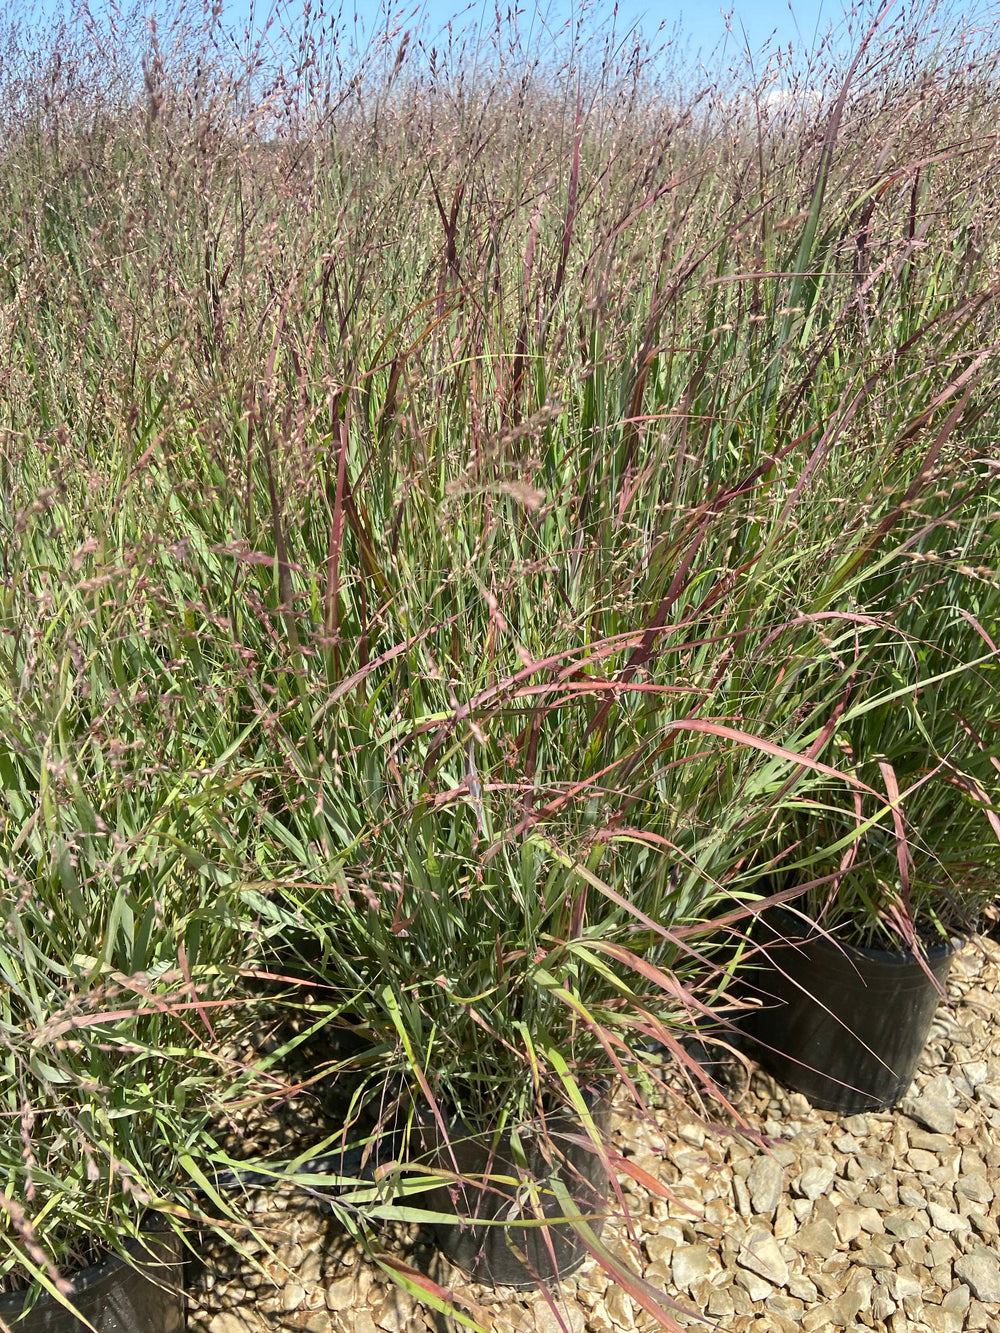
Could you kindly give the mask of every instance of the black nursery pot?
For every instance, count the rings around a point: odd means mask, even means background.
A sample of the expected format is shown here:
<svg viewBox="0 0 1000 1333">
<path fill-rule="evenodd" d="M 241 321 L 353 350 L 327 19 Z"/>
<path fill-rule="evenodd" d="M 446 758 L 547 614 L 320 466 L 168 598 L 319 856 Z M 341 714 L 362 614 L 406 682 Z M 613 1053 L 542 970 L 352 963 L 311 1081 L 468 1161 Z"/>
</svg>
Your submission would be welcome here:
<svg viewBox="0 0 1000 1333">
<path fill-rule="evenodd" d="M 848 1114 L 891 1107 L 903 1096 L 912 1081 L 940 996 L 914 954 L 838 945 L 821 936 L 805 939 L 799 918 L 778 910 L 761 919 L 756 937 L 768 954 L 761 967 L 747 976 L 747 990 L 761 996 L 764 1007 L 740 1018 L 739 1027 L 751 1040 L 751 1052 L 779 1081 L 804 1094 L 815 1107 Z M 949 944 L 927 950 L 929 969 L 943 987 L 955 952 Z"/>
<path fill-rule="evenodd" d="M 182 1333 L 185 1327 L 181 1243 L 173 1233 L 155 1233 L 128 1246 L 137 1268 L 114 1255 L 74 1276 L 74 1290 L 69 1299 L 99 1333 Z M 15 1333 L 88 1333 L 87 1326 L 53 1297 L 43 1293 L 23 1318 L 24 1293 L 0 1294 L 0 1319 Z"/>
<path fill-rule="evenodd" d="M 494 1149 L 492 1133 L 474 1134 L 460 1120 L 449 1125 L 450 1148 L 444 1144 L 434 1122 L 425 1122 L 419 1131 L 427 1154 L 437 1168 L 457 1171 L 465 1179 L 461 1184 L 440 1186 L 420 1196 L 421 1205 L 431 1211 L 456 1214 L 455 1223 L 433 1225 L 440 1251 L 473 1280 L 488 1285 L 526 1289 L 569 1277 L 585 1260 L 589 1253 L 570 1222 L 539 1227 L 531 1203 L 517 1203 L 517 1184 L 496 1180 L 498 1176 L 518 1181 L 520 1173 L 512 1158 L 510 1133 L 502 1135 Z M 528 1177 L 543 1183 L 557 1168 L 569 1194 L 595 1234 L 599 1234 L 604 1220 L 587 1216 L 605 1212 L 608 1194 L 608 1175 L 580 1120 L 571 1114 L 561 1113 L 519 1128 L 518 1135 L 526 1160 Z M 592 1118 L 602 1138 L 610 1128 L 610 1093 L 603 1090 L 589 1099 Z M 564 1217 L 564 1207 L 544 1186 L 541 1191 L 541 1211 L 545 1217 Z M 476 1225 L 476 1218 L 485 1221 L 506 1220 L 506 1226 Z M 524 1226 L 523 1221 L 536 1221 L 535 1226 Z"/>
</svg>

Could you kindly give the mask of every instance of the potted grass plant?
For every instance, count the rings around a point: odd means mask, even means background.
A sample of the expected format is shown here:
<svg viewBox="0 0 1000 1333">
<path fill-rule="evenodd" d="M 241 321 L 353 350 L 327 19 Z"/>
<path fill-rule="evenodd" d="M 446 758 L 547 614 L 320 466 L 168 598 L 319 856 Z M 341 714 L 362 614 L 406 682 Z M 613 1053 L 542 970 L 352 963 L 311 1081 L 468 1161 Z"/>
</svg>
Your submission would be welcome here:
<svg viewBox="0 0 1000 1333">
<path fill-rule="evenodd" d="M 358 1062 L 366 1077 L 357 1094 L 357 1117 L 365 1121 L 383 1189 L 369 1216 L 409 1216 L 433 1225 L 445 1255 L 468 1274 L 489 1285 L 522 1286 L 557 1281 L 593 1254 L 631 1281 L 598 1239 L 612 1181 L 627 1164 L 609 1145 L 611 1094 L 620 1079 L 634 1096 L 657 1081 L 664 1047 L 696 1071 L 681 1043 L 711 1003 L 719 972 L 700 940 L 711 906 L 705 884 L 714 868 L 722 878 L 737 841 L 715 849 L 712 862 L 686 884 L 657 845 L 668 834 L 631 828 L 621 831 L 535 828 L 505 840 L 490 779 L 473 778 L 462 746 L 463 780 L 387 820 L 367 845 L 364 865 L 343 865 L 269 884 L 267 901 L 279 932 L 281 972 L 298 967 L 328 994 L 331 1019 L 361 1040 Z M 310 1021 L 322 1021 L 323 998 L 310 1006 Z M 512 809 L 515 828 L 524 812 Z"/>
<path fill-rule="evenodd" d="M 828 731 L 838 762 L 851 783 L 805 781 L 788 806 L 784 850 L 770 884 L 788 903 L 764 914 L 755 937 L 765 959 L 763 970 L 747 972 L 748 983 L 759 991 L 763 1007 L 743 1021 L 766 1065 L 820 1106 L 849 1112 L 893 1105 L 906 1093 L 958 944 L 977 929 L 984 909 L 995 897 L 1000 855 L 996 737 L 1000 714 L 996 636 L 1000 619 L 994 486 L 973 481 L 938 489 L 949 498 L 947 524 L 923 513 L 918 540 L 906 538 L 883 574 L 859 585 L 872 619 L 851 644 L 846 637 L 824 660 L 825 669 L 856 681 L 844 689 L 854 696 Z"/>
<path fill-rule="evenodd" d="M 616 1171 L 628 1166 L 609 1146 L 611 1093 L 619 1079 L 636 1095 L 655 1080 L 665 1046 L 685 1061 L 681 1040 L 710 1004 L 719 972 L 698 936 L 743 848 L 740 826 L 753 826 L 746 808 L 706 825 L 703 793 L 708 771 L 720 777 L 720 763 L 695 731 L 675 737 L 672 802 L 641 827 L 609 821 L 594 809 L 595 779 L 577 769 L 575 782 L 553 781 L 547 803 L 561 806 L 559 818 L 536 819 L 523 784 L 506 779 L 501 737 L 524 729 L 523 708 L 537 709 L 529 670 L 501 706 L 479 706 L 452 730 L 437 710 L 426 712 L 415 691 L 436 687 L 425 675 L 410 691 L 412 722 L 356 747 L 360 772 L 339 746 L 338 781 L 324 793 L 324 817 L 354 829 L 340 863 L 310 862 L 312 806 L 283 822 L 280 838 L 303 849 L 303 862 L 246 892 L 260 894 L 262 915 L 277 926 L 278 970 L 323 983 L 309 1021 L 328 1021 L 351 1032 L 363 1078 L 355 1100 L 383 1186 L 368 1216 L 418 1216 L 434 1227 L 446 1256 L 479 1281 L 512 1287 L 559 1280 L 595 1254 L 627 1282 L 633 1281 L 599 1242 L 601 1224 Z M 645 741 L 630 729 L 609 769 L 629 767 L 634 798 L 660 772 L 658 716 L 649 711 Z M 559 726 L 587 726 L 549 704 L 536 713 L 540 763 L 559 741 Z M 371 785 L 370 748 L 392 756 L 390 782 Z M 353 708 L 343 708 L 337 722 L 351 733 L 358 722 Z"/>
</svg>

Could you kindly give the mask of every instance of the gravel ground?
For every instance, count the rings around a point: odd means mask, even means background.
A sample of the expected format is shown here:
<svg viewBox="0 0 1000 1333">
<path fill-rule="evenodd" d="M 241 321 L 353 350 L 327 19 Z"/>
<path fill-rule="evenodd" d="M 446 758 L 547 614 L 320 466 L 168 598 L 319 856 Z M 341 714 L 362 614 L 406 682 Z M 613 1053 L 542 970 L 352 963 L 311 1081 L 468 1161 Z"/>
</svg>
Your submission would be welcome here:
<svg viewBox="0 0 1000 1333">
<path fill-rule="evenodd" d="M 654 1111 L 652 1122 L 631 1113 L 616 1114 L 613 1130 L 616 1149 L 670 1189 L 671 1199 L 655 1197 L 624 1174 L 621 1179 L 638 1245 L 621 1218 L 610 1219 L 603 1234 L 609 1246 L 656 1287 L 731 1333 L 790 1333 L 837 1330 L 901 1333 L 1000 1332 L 1000 1051 L 996 1023 L 1000 1010 L 1000 942 L 979 937 L 958 954 L 949 983 L 949 1008 L 940 1007 L 910 1095 L 895 1112 L 844 1117 L 812 1109 L 801 1095 L 788 1092 L 759 1070 L 750 1077 L 738 1105 L 754 1135 L 707 1126 L 682 1099 Z M 234 1266 L 233 1255 L 207 1256 L 203 1268 L 190 1276 L 192 1333 L 261 1333 L 265 1330 L 307 1330 L 311 1333 L 442 1333 L 455 1323 L 405 1296 L 337 1230 L 313 1198 L 273 1193 L 257 1196 L 259 1225 L 278 1257 Z M 454 1287 L 483 1326 L 504 1333 L 628 1333 L 657 1325 L 592 1262 L 555 1290 L 551 1305 L 541 1294 L 487 1289 L 470 1284 L 435 1255 L 424 1232 L 401 1228 L 386 1238 L 386 1248 Z M 681 1325 L 698 1327 L 694 1316 L 675 1315 Z"/>
</svg>

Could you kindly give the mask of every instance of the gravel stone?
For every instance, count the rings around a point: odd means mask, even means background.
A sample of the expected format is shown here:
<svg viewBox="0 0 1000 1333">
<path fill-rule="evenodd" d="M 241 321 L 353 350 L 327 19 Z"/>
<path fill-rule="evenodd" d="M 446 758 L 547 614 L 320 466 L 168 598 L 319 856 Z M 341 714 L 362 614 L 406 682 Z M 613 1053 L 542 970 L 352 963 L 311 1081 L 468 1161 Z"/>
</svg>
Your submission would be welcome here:
<svg viewBox="0 0 1000 1333">
<path fill-rule="evenodd" d="M 964 1314 L 969 1308 L 971 1301 L 970 1288 L 966 1285 L 960 1284 L 946 1293 L 941 1302 L 943 1307 L 950 1310 L 956 1310 Z"/>
<path fill-rule="evenodd" d="M 896 1304 L 884 1288 L 880 1288 L 871 1301 L 871 1312 L 874 1320 L 884 1323 L 896 1312 Z"/>
<path fill-rule="evenodd" d="M 357 1294 L 356 1285 L 353 1278 L 349 1277 L 340 1280 L 328 1286 L 325 1293 L 325 1302 L 328 1310 L 333 1311 L 349 1310 L 356 1302 Z"/>
<path fill-rule="evenodd" d="M 932 1225 L 941 1231 L 948 1233 L 963 1230 L 968 1230 L 970 1225 L 967 1220 L 959 1214 L 936 1203 L 929 1203 L 927 1209 Z"/>
<path fill-rule="evenodd" d="M 954 1273 L 969 1289 L 975 1299 L 985 1304 L 1000 1304 L 1000 1260 L 993 1252 L 980 1247 L 971 1253 L 964 1255 L 954 1261 Z"/>
<path fill-rule="evenodd" d="M 772 1229 L 775 1239 L 780 1240 L 787 1239 L 794 1234 L 797 1229 L 798 1224 L 793 1212 L 785 1203 L 781 1203 L 776 1210 Z"/>
<path fill-rule="evenodd" d="M 260 1326 L 251 1314 L 246 1315 L 230 1311 L 225 1311 L 217 1314 L 213 1317 L 209 1326 L 210 1333 L 251 1333 L 251 1329 L 255 1333 Z M 248 1322 L 250 1318 L 254 1322 Z"/>
<path fill-rule="evenodd" d="M 869 1244 L 857 1252 L 857 1263 L 874 1270 L 890 1269 L 895 1266 L 892 1258 L 883 1250 L 873 1244 Z"/>
<path fill-rule="evenodd" d="M 884 1233 L 885 1227 L 881 1213 L 876 1207 L 867 1205 L 857 1209 L 862 1229 L 871 1235 Z"/>
<path fill-rule="evenodd" d="M 707 1275 L 709 1252 L 705 1245 L 681 1246 L 672 1252 L 671 1271 L 674 1284 L 681 1289 L 688 1290 L 692 1284 Z"/>
<path fill-rule="evenodd" d="M 775 1212 L 784 1192 L 784 1171 L 780 1162 L 770 1155 L 762 1154 L 754 1160 L 747 1177 L 746 1181 L 751 1203 L 754 1213 L 771 1215 Z"/>
<path fill-rule="evenodd" d="M 985 1242 L 1000 1242 L 1000 1225 L 991 1217 L 969 1211 L 968 1220 L 972 1227 Z"/>
<path fill-rule="evenodd" d="M 923 1323 L 935 1333 L 962 1333 L 964 1319 L 960 1312 L 949 1310 L 939 1305 L 929 1304 L 923 1304 L 921 1318 Z"/>
<path fill-rule="evenodd" d="M 867 1181 L 880 1179 L 886 1171 L 887 1163 L 880 1157 L 870 1153 L 860 1152 L 851 1157 L 847 1165 L 848 1178 Z"/>
<path fill-rule="evenodd" d="M 651 1262 L 670 1261 L 672 1255 L 682 1238 L 679 1233 L 676 1239 L 672 1236 L 667 1236 L 662 1234 L 649 1235 L 645 1239 L 645 1246 Z"/>
<path fill-rule="evenodd" d="M 948 1075 L 940 1073 L 924 1081 L 918 1100 L 930 1099 L 937 1101 L 944 1101 L 953 1106 L 958 1101 L 952 1080 Z M 948 1030 L 948 1040 L 956 1044 L 962 1044 L 964 1033 L 962 1028 L 944 1008 L 939 1008 L 935 1019 Z M 956 1053 L 956 1058 L 960 1058 L 960 1054 Z"/>
<path fill-rule="evenodd" d="M 804 1274 L 791 1274 L 787 1284 L 787 1289 L 792 1296 L 807 1303 L 815 1302 L 818 1298 L 819 1292 L 814 1282 Z"/>
<path fill-rule="evenodd" d="M 861 1213 L 858 1208 L 849 1206 L 839 1210 L 836 1226 L 837 1235 L 841 1241 L 846 1244 L 855 1239 L 862 1231 Z"/>
<path fill-rule="evenodd" d="M 536 1299 L 531 1308 L 533 1316 L 533 1327 L 537 1333 L 584 1333 L 586 1322 L 585 1316 L 580 1309 L 565 1302 L 557 1302 L 562 1323 L 545 1299 Z"/>
<path fill-rule="evenodd" d="M 787 1263 L 776 1240 L 768 1229 L 762 1226 L 755 1226 L 749 1230 L 737 1256 L 737 1263 L 743 1268 L 757 1274 L 776 1286 L 784 1286 L 788 1280 L 789 1272 Z"/>
<path fill-rule="evenodd" d="M 868 1119 L 864 1115 L 856 1114 L 844 1118 L 841 1123 L 845 1131 L 861 1139 L 866 1139 L 870 1132 L 870 1128 Z"/>
<path fill-rule="evenodd" d="M 926 1194 L 923 1189 L 908 1185 L 900 1185 L 898 1189 L 899 1199 L 902 1206 L 922 1209 L 926 1203 Z"/>
<path fill-rule="evenodd" d="M 975 1202 L 987 1204 L 992 1203 L 995 1196 L 994 1191 L 984 1173 L 974 1175 L 963 1175 L 957 1182 L 955 1186 L 956 1194 Z"/>
<path fill-rule="evenodd" d="M 734 1284 L 746 1293 L 751 1302 L 763 1301 L 771 1295 L 774 1289 L 771 1283 L 758 1274 L 748 1270 L 741 1269 L 736 1272 L 734 1279 Z"/>
<path fill-rule="evenodd" d="M 834 1229 L 826 1219 L 818 1219 L 803 1226 L 790 1239 L 791 1246 L 802 1254 L 806 1254 L 822 1260 L 829 1258 L 837 1250 L 837 1237 Z"/>
<path fill-rule="evenodd" d="M 802 1318 L 802 1328 L 805 1333 L 813 1333 L 813 1330 L 825 1330 L 832 1324 L 832 1313 L 829 1303 L 824 1303 L 805 1312 Z"/>
<path fill-rule="evenodd" d="M 804 1170 L 793 1189 L 801 1197 L 810 1200 L 815 1200 L 829 1191 L 835 1178 L 835 1173 L 831 1170 L 817 1166 Z"/>
<path fill-rule="evenodd" d="M 953 1240 L 949 1237 L 943 1237 L 932 1240 L 927 1246 L 928 1263 L 933 1268 L 950 1262 L 958 1257 L 958 1250 Z"/>
<path fill-rule="evenodd" d="M 909 1131 L 907 1135 L 909 1147 L 913 1149 L 922 1149 L 937 1154 L 952 1148 L 952 1142 L 950 1136 L 939 1133 L 930 1133 L 916 1128 Z"/>
<path fill-rule="evenodd" d="M 727 1318 L 735 1314 L 735 1305 L 733 1297 L 728 1288 L 713 1288 L 707 1303 L 707 1311 L 710 1315 L 720 1318 Z"/>
<path fill-rule="evenodd" d="M 752 1214 L 752 1205 L 746 1180 L 738 1175 L 733 1176 L 733 1192 L 737 1209 L 742 1217 L 749 1218 Z"/>
<path fill-rule="evenodd" d="M 704 1126 L 695 1121 L 688 1121 L 678 1126 L 677 1131 L 678 1138 L 686 1144 L 700 1149 L 704 1145 L 706 1134 Z"/>
<path fill-rule="evenodd" d="M 842 1294 L 830 1302 L 829 1307 L 831 1322 L 845 1327 L 852 1324 L 861 1310 L 869 1307 L 872 1298 L 873 1284 L 871 1278 L 866 1275 L 851 1282 Z"/>
<path fill-rule="evenodd" d="M 920 1278 L 908 1268 L 899 1268 L 889 1276 L 888 1285 L 889 1290 L 892 1294 L 893 1300 L 900 1301 L 909 1296 L 920 1296 L 921 1291 Z"/>
<path fill-rule="evenodd" d="M 377 1333 L 376 1325 L 369 1311 L 365 1310 L 351 1316 L 350 1326 L 350 1333 Z"/>
<path fill-rule="evenodd" d="M 388 1333 L 403 1333 L 408 1327 L 414 1312 L 414 1303 L 412 1297 L 406 1292 L 396 1287 L 390 1287 L 384 1301 L 375 1317 L 379 1328 Z"/>
<path fill-rule="evenodd" d="M 799 1317 L 802 1313 L 803 1302 L 781 1292 L 776 1292 L 766 1299 L 766 1308 L 774 1313 L 788 1317 Z"/>
<path fill-rule="evenodd" d="M 919 1174 L 926 1174 L 936 1169 L 941 1164 L 936 1154 L 924 1149 L 911 1148 L 906 1155 L 909 1165 Z"/>
<path fill-rule="evenodd" d="M 281 1310 L 287 1313 L 297 1310 L 305 1302 L 306 1291 L 298 1282 L 290 1281 L 282 1288 L 281 1299 Z"/>
<path fill-rule="evenodd" d="M 920 1096 L 905 1099 L 902 1104 L 902 1111 L 929 1131 L 945 1135 L 953 1135 L 956 1125 L 956 1116 L 955 1109 L 945 1097 L 931 1094 L 925 1090 Z"/>
</svg>

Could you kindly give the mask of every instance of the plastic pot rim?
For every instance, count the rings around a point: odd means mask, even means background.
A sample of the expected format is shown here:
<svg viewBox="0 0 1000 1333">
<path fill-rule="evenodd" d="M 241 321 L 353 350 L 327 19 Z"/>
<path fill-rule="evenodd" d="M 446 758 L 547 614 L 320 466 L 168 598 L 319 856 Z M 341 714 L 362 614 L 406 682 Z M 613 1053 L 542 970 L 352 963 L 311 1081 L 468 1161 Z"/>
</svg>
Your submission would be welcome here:
<svg viewBox="0 0 1000 1333">
<path fill-rule="evenodd" d="M 74 1290 L 67 1297 L 74 1305 L 118 1269 L 140 1272 L 151 1281 L 157 1282 L 151 1271 L 171 1267 L 171 1259 L 164 1255 L 158 1257 L 148 1249 L 148 1242 L 175 1237 L 176 1233 L 164 1226 L 151 1226 L 139 1237 L 134 1237 L 125 1243 L 126 1250 L 139 1261 L 133 1267 L 125 1257 L 115 1252 L 107 1252 L 98 1262 L 81 1269 L 70 1275 Z M 0 1292 L 0 1316 L 17 1315 L 22 1312 L 28 1293 L 26 1289 L 10 1292 Z M 43 1301 L 55 1301 L 49 1292 L 43 1292 L 31 1309 L 36 1310 Z M 158 1284 L 169 1290 L 175 1290 L 166 1282 Z"/>
<path fill-rule="evenodd" d="M 849 923 L 841 923 L 827 931 L 818 925 L 778 906 L 759 915 L 760 924 L 773 933 L 774 938 L 763 943 L 757 941 L 759 949 L 766 954 L 767 947 L 786 945 L 790 947 L 800 944 L 818 945 L 832 949 L 849 957 L 853 955 L 872 961 L 905 962 L 917 960 L 920 955 L 909 949 L 874 948 L 870 946 L 857 944 L 839 934 Z M 947 940 L 940 940 L 931 945 L 923 944 L 922 953 L 928 959 L 939 959 L 962 948 L 975 933 L 971 927 L 951 934 Z M 790 929 L 778 924 L 785 921 L 790 922 Z"/>
</svg>

